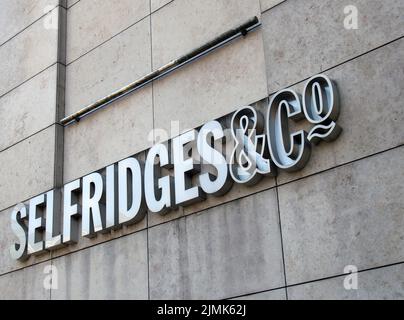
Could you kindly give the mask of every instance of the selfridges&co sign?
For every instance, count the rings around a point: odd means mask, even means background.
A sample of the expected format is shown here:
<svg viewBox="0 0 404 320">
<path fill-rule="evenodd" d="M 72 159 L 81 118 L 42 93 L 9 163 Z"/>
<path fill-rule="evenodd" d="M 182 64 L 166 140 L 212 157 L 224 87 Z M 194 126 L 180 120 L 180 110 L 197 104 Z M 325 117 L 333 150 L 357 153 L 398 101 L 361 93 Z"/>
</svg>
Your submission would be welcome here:
<svg viewBox="0 0 404 320">
<path fill-rule="evenodd" d="M 56 189 L 32 198 L 26 205 L 22 203 L 16 206 L 11 215 L 11 226 L 17 240 L 9 249 L 13 258 L 22 260 L 34 254 L 78 242 L 80 236 L 89 237 L 141 221 L 148 210 L 153 214 L 164 214 L 179 206 L 186 206 L 205 199 L 207 195 L 221 196 L 229 191 L 233 183 L 251 185 L 258 183 L 261 178 L 266 175 L 275 176 L 278 170 L 295 171 L 302 169 L 310 158 L 312 144 L 316 144 L 323 140 L 329 142 L 337 138 L 342 129 L 336 124 L 339 114 L 339 106 L 338 95 L 335 84 L 325 75 L 318 75 L 308 80 L 301 95 L 290 89 L 282 90 L 273 96 L 264 114 L 250 106 L 241 108 L 232 115 L 230 125 L 226 128 L 218 121 L 212 121 L 202 126 L 198 131 L 192 130 L 182 134 L 164 143 L 157 144 L 148 151 L 144 162 L 131 157 L 109 166 L 104 169 L 68 183 L 61 190 Z M 289 125 L 293 122 L 304 119 L 313 125 L 308 133 L 303 130 L 292 130 Z"/>
</svg>

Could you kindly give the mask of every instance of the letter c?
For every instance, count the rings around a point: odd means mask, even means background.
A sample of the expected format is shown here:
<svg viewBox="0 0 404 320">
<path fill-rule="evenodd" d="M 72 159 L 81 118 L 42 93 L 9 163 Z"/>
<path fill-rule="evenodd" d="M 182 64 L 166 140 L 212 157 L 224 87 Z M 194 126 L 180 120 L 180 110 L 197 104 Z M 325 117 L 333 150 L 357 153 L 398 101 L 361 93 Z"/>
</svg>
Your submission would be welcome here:
<svg viewBox="0 0 404 320">
<path fill-rule="evenodd" d="M 295 91 L 287 89 L 279 92 L 271 99 L 267 113 L 267 131 L 269 147 L 272 161 L 281 169 L 291 172 L 302 169 L 307 163 L 311 154 L 311 146 L 307 138 L 307 134 L 303 129 L 297 132 L 291 133 L 289 129 L 289 119 L 297 121 L 305 117 L 301 105 L 300 98 Z"/>
</svg>

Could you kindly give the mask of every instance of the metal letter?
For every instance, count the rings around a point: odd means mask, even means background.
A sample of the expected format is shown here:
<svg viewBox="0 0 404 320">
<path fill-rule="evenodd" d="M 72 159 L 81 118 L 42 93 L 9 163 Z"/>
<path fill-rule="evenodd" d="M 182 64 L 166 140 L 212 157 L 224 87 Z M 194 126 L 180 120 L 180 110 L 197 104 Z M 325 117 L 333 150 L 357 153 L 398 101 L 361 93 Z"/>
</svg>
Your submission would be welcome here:
<svg viewBox="0 0 404 320">
<path fill-rule="evenodd" d="M 207 194 L 211 194 L 215 196 L 220 196 L 226 194 L 231 189 L 233 181 L 230 177 L 229 171 L 229 167 L 224 156 L 211 145 L 212 139 L 215 141 L 221 140 L 225 137 L 221 124 L 217 121 L 211 121 L 202 127 L 198 135 L 197 146 L 199 154 L 202 160 L 212 166 L 216 171 L 216 175 L 213 175 L 208 172 L 201 174 L 199 177 L 200 184 L 203 191 Z"/>
<path fill-rule="evenodd" d="M 166 214 L 174 204 L 174 188 L 173 177 L 166 175 L 168 176 L 161 177 L 161 168 L 171 168 L 169 147 L 164 144 L 157 144 L 149 150 L 146 161 L 145 168 L 145 192 L 146 202 L 149 209 L 152 213 Z M 159 165 L 157 162 L 158 158 Z"/>
<path fill-rule="evenodd" d="M 308 80 L 303 92 L 303 108 L 305 116 L 310 123 L 315 124 L 315 128 L 311 129 L 308 135 L 308 140 L 316 144 L 323 140 L 327 142 L 335 140 L 343 130 L 334 122 L 338 119 L 340 110 L 339 105 L 339 98 L 336 86 L 326 75 L 317 75 Z"/>
<path fill-rule="evenodd" d="M 82 181 L 82 236 L 90 238 L 95 237 L 96 233 L 97 233 L 103 230 L 105 225 L 105 199 L 103 183 L 103 178 L 101 174 L 97 173 L 92 173 L 92 174 L 85 176 Z"/>
<path fill-rule="evenodd" d="M 289 119 L 296 121 L 304 117 L 299 96 L 292 90 L 287 89 L 279 92 L 271 99 L 267 114 L 267 132 L 271 159 L 278 167 L 287 171 L 296 171 L 303 168 L 307 163 L 310 157 L 311 151 L 311 146 L 307 139 L 307 133 L 302 130 L 294 133 L 290 133 L 289 128 Z"/>
<path fill-rule="evenodd" d="M 45 219 L 43 215 L 44 214 L 45 200 L 45 194 L 43 194 L 31 199 L 29 203 L 29 211 L 28 213 L 29 217 L 28 240 L 28 255 L 41 253 L 45 249 L 43 237 L 43 232 L 45 228 Z M 39 218 L 38 215 L 38 210 L 39 212 Z"/>
<path fill-rule="evenodd" d="M 61 190 L 51 190 L 46 195 L 46 228 L 45 235 L 46 233 L 45 249 L 54 249 L 62 245 L 61 226 Z"/>
<path fill-rule="evenodd" d="M 78 179 L 65 185 L 63 195 L 64 199 L 63 222 L 63 234 L 62 239 L 65 244 L 77 243 L 78 239 L 79 232 L 78 227 L 78 218 L 81 214 L 81 208 L 79 204 L 79 198 L 78 193 L 81 187 L 81 179 Z"/>
<path fill-rule="evenodd" d="M 11 214 L 11 227 L 19 242 L 14 243 L 10 248 L 10 252 L 11 256 L 14 260 L 25 260 L 28 258 L 27 249 L 27 228 L 23 220 L 27 219 L 27 209 L 26 205 L 21 203 L 14 208 Z"/>
<path fill-rule="evenodd" d="M 142 167 L 139 161 L 134 158 L 129 158 L 118 163 L 118 167 L 119 179 L 118 177 L 119 200 L 119 224 L 131 224 L 136 223 L 143 219 L 146 212 L 146 208 L 144 204 L 144 198 L 142 188 Z"/>
<path fill-rule="evenodd" d="M 264 118 L 261 113 L 252 107 L 248 106 L 241 108 L 234 113 L 231 122 L 231 132 L 235 143 L 235 147 L 232 153 L 230 160 L 231 165 L 230 169 L 230 173 L 234 181 L 240 184 L 253 185 L 260 181 L 263 175 L 276 175 L 276 171 L 269 158 L 268 146 L 266 142 Z"/>
<path fill-rule="evenodd" d="M 192 157 L 185 159 L 184 150 L 184 146 L 189 143 L 195 141 L 196 137 L 196 130 L 191 130 L 173 139 L 173 152 L 174 164 L 175 186 L 176 205 L 186 206 L 196 202 L 204 200 L 206 197 L 200 186 L 192 186 L 192 175 L 199 169 L 194 164 Z"/>
<path fill-rule="evenodd" d="M 118 176 L 117 172 L 117 168 L 116 164 L 106 167 L 106 230 L 115 229 L 118 225 L 118 192 L 117 188 L 118 184 L 117 180 Z"/>
</svg>

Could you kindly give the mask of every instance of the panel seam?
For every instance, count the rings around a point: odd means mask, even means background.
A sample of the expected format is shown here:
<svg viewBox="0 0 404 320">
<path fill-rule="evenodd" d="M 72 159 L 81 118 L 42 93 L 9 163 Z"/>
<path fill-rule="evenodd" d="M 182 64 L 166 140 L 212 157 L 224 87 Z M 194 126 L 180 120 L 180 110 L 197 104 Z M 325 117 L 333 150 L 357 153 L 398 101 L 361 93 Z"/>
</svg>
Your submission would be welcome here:
<svg viewBox="0 0 404 320">
<path fill-rule="evenodd" d="M 47 12 L 45 13 L 25 27 L 9 38 L 2 43 L 0 45 L 0 50 L 1 48 L 1 47 L 9 42 L 25 31 L 36 23 L 38 22 L 54 10 L 59 7 L 63 8 L 67 10 L 66 8 L 59 4 L 58 4 Z"/>
</svg>

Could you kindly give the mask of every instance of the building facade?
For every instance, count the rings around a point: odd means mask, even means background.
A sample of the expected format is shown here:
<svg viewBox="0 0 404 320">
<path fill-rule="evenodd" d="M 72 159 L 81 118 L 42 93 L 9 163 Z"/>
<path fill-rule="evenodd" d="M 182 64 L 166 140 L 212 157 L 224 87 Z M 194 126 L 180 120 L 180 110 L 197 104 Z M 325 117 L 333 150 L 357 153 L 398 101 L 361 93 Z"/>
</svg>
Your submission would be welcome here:
<svg viewBox="0 0 404 320">
<path fill-rule="evenodd" d="M 404 299 L 404 2 L 399 0 L 103 0 L 0 0 L 0 299 L 363 299 Z M 230 191 L 218 196 L 208 195 L 203 201 L 176 207 L 165 215 L 149 212 L 138 222 L 89 237 L 79 237 L 77 243 L 29 256 L 24 261 L 12 259 L 10 247 L 18 248 L 16 235 L 11 226 L 11 218 L 17 204 L 28 204 L 33 197 L 62 188 L 67 184 L 129 157 L 145 160 L 149 149 L 164 135 L 169 140 L 190 129 L 196 129 L 213 120 L 225 121 L 242 106 L 251 106 L 264 112 L 276 93 L 287 88 L 302 94 L 308 79 L 321 73 L 334 81 L 338 89 L 340 111 L 337 123 L 343 130 L 334 141 L 313 145 L 310 160 L 298 171 L 278 170 L 278 175 L 267 175 L 255 185 L 234 184 Z M 59 121 L 253 18 L 258 17 L 260 24 L 255 29 L 76 122 L 64 125 Z M 44 239 L 44 232 L 38 232 L 36 239 Z"/>
</svg>

